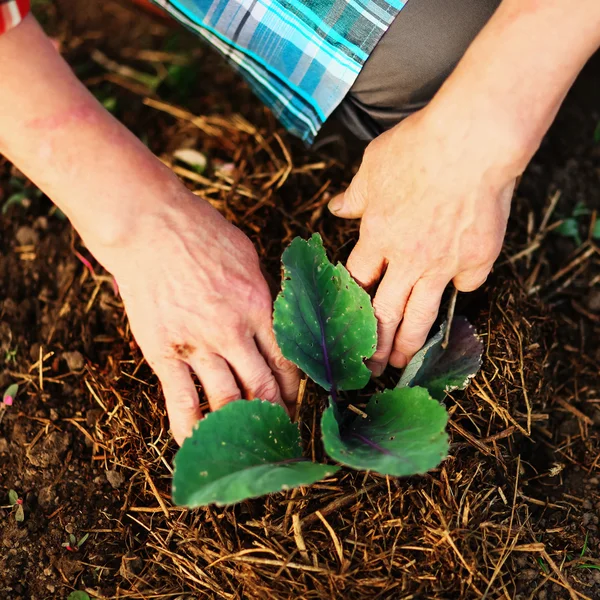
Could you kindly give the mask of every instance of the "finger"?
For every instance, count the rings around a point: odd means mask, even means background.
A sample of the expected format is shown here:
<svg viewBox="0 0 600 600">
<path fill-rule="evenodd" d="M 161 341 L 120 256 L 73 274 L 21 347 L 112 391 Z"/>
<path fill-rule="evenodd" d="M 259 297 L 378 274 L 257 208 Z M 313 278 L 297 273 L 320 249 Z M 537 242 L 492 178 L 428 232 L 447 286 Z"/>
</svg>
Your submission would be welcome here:
<svg viewBox="0 0 600 600">
<path fill-rule="evenodd" d="M 456 288 L 461 292 L 472 292 L 479 288 L 486 280 L 491 270 L 491 266 L 486 266 L 461 272 L 453 278 L 453 282 Z"/>
<path fill-rule="evenodd" d="M 240 347 L 236 351 L 236 358 L 228 360 L 232 367 L 243 390 L 244 396 L 248 399 L 252 399 L 257 398 L 279 404 L 285 407 L 277 380 L 265 359 L 259 351 L 254 340 L 249 340 L 248 344 Z"/>
<path fill-rule="evenodd" d="M 406 280 L 404 273 L 398 272 L 389 267 L 374 297 L 373 305 L 378 322 L 377 329 L 378 339 L 377 350 L 366 365 L 371 369 L 375 377 L 380 376 L 387 365 L 394 341 L 395 336 L 403 316 L 406 303 L 412 287 L 412 282 Z"/>
<path fill-rule="evenodd" d="M 256 343 L 260 352 L 265 359 L 273 374 L 278 384 L 282 399 L 288 407 L 293 417 L 296 404 L 298 391 L 300 380 L 300 375 L 296 366 L 291 362 L 284 358 L 274 336 L 271 319 L 261 327 L 256 335 Z"/>
<path fill-rule="evenodd" d="M 194 355 L 189 359 L 189 363 L 198 376 L 208 400 L 211 410 L 215 411 L 232 401 L 242 398 L 242 395 L 229 365 L 225 359 L 215 354 L 210 354 L 206 355 Z"/>
<path fill-rule="evenodd" d="M 336 196 L 329 202 L 328 207 L 331 213 L 340 218 L 353 219 L 362 217 L 367 205 L 367 196 L 365 186 L 365 179 L 361 176 L 359 172 L 354 178 L 345 192 Z"/>
<path fill-rule="evenodd" d="M 363 288 L 368 289 L 379 281 L 385 268 L 385 260 L 380 253 L 366 250 L 366 244 L 359 239 L 351 253 L 346 264 L 347 269 L 353 277 Z"/>
<path fill-rule="evenodd" d="M 395 337 L 393 351 L 390 357 L 390 365 L 400 368 L 404 368 L 410 359 L 424 344 L 431 328 L 437 317 L 443 293 L 446 286 L 446 281 L 441 282 L 424 279 L 420 279 L 413 288 L 404 312 L 404 319 Z"/>
<path fill-rule="evenodd" d="M 177 443 L 181 445 L 186 437 L 190 436 L 194 425 L 203 416 L 199 404 L 198 395 L 188 367 L 185 363 L 179 360 L 169 360 L 154 365 L 154 369 L 160 380 L 165 398 L 167 411 L 169 416 L 171 430 Z"/>
</svg>

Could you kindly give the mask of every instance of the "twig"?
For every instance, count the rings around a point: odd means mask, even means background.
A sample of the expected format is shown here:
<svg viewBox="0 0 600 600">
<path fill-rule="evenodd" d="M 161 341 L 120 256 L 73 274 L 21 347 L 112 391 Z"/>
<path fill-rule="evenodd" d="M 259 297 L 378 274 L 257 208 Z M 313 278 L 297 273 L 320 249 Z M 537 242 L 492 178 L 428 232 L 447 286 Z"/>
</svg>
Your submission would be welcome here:
<svg viewBox="0 0 600 600">
<path fill-rule="evenodd" d="M 458 292 L 457 288 L 453 286 L 453 290 L 448 310 L 447 317 L 447 324 L 444 339 L 442 343 L 442 349 L 446 349 L 449 343 L 452 323 L 454 315 Z"/>
</svg>

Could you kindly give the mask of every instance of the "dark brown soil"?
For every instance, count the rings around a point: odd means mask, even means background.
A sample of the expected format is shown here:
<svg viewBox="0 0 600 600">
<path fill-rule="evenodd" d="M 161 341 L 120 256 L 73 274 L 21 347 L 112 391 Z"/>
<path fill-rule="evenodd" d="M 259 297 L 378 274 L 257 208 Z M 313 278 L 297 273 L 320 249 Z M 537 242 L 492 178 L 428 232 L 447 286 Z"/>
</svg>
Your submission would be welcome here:
<svg viewBox="0 0 600 600">
<path fill-rule="evenodd" d="M 74 589 L 86 590 L 94 598 L 184 599 L 195 598 L 370 598 L 600 599 L 600 253 L 586 233 L 597 213 L 581 217 L 582 246 L 551 231 L 580 201 L 593 211 L 600 211 L 600 145 L 593 137 L 600 118 L 600 56 L 585 69 L 519 187 L 503 253 L 491 278 L 482 291 L 459 298 L 459 309 L 476 323 L 486 342 L 485 364 L 470 390 L 450 398 L 452 451 L 439 469 L 425 476 L 400 480 L 345 471 L 310 488 L 243 503 L 231 508 L 187 511 L 171 506 L 169 495 L 174 442 L 169 440 L 160 389 L 131 337 L 119 297 L 99 265 L 92 275 L 74 252 L 90 257 L 69 224 L 8 162 L 0 157 L 0 206 L 24 183 L 28 202 L 11 206 L 0 217 L 0 392 L 16 381 L 21 387 L 15 404 L 4 412 L 0 422 L 0 506 L 13 488 L 24 501 L 25 521 L 17 524 L 12 509 L 0 508 L 0 598 L 10 600 L 62 599 Z M 40 9 L 46 27 L 61 41 L 64 54 L 96 95 L 116 106 L 116 115 L 166 160 L 183 143 L 197 148 L 209 158 L 208 182 L 185 180 L 251 236 L 273 278 L 278 278 L 280 252 L 293 237 L 319 230 L 335 258 L 344 259 L 357 236 L 357 223 L 339 223 L 322 210 L 328 198 L 348 183 L 358 164 L 337 137 L 312 153 L 287 136 L 222 62 L 178 30 L 107 1 L 98 5 L 65 0 Z M 156 91 L 103 67 L 95 51 L 146 73 L 154 73 L 145 49 L 190 56 L 194 67 L 179 73 L 179 89 L 167 80 Z M 210 117 L 198 127 L 187 119 L 166 114 L 170 105 Z M 302 414 L 311 423 L 321 400 L 310 387 Z M 79 550 L 62 547 L 71 534 L 90 537 Z M 333 529 L 341 545 L 343 559 L 317 510 Z M 161 109 L 143 103 L 145 97 L 168 103 Z M 289 151 L 293 169 L 284 181 Z M 558 191 L 561 196 L 550 215 L 551 200 Z M 233 163 L 232 175 L 217 175 Z"/>
</svg>

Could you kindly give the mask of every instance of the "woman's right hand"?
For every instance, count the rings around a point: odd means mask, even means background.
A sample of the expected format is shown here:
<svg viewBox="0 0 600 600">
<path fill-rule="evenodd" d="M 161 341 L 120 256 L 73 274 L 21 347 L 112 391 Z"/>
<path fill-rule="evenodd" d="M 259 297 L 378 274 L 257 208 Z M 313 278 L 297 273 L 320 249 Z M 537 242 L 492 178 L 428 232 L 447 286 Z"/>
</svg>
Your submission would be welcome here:
<svg viewBox="0 0 600 600">
<path fill-rule="evenodd" d="M 260 269 L 259 259 L 251 241 L 238 229 L 228 222 L 211 206 L 181 187 L 180 192 L 156 204 L 161 208 L 142 215 L 134 233 L 125 243 L 108 246 L 93 245 L 94 254 L 116 278 L 135 337 L 146 359 L 161 381 L 174 438 L 180 443 L 191 433 L 192 426 L 202 416 L 190 369 L 197 373 L 213 411 L 238 398 L 261 398 L 282 404 L 293 414 L 299 379 L 296 366 L 284 359 L 275 340 L 272 327 L 272 296 Z"/>
</svg>

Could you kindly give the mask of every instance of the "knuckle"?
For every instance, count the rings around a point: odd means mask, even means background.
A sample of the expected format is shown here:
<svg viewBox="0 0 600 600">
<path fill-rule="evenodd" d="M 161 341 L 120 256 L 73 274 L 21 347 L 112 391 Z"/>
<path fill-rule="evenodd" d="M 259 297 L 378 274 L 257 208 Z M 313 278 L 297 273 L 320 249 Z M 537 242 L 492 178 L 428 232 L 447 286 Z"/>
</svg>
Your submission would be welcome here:
<svg viewBox="0 0 600 600">
<path fill-rule="evenodd" d="M 389 326 L 398 323 L 400 319 L 400 311 L 396 308 L 391 306 L 385 302 L 379 301 L 376 298 L 373 303 L 375 315 L 382 326 Z"/>
<path fill-rule="evenodd" d="M 296 373 L 297 369 L 295 365 L 291 362 L 286 359 L 282 354 L 278 353 L 272 358 L 272 365 L 273 369 L 283 374 L 292 374 Z"/>
<path fill-rule="evenodd" d="M 421 328 L 424 325 L 429 325 L 436 319 L 438 312 L 440 306 L 434 306 L 423 304 L 419 304 L 411 306 L 411 322 L 415 324 L 414 326 Z"/>
<path fill-rule="evenodd" d="M 263 399 L 273 399 L 277 397 L 279 389 L 277 384 L 274 378 L 270 377 L 270 378 L 262 381 L 255 385 L 251 387 L 251 392 L 257 397 Z"/>
<path fill-rule="evenodd" d="M 394 350 L 400 352 L 405 355 L 411 355 L 418 351 L 422 347 L 426 340 L 427 334 L 427 330 L 423 331 L 405 332 L 398 337 L 394 345 Z"/>
<path fill-rule="evenodd" d="M 212 396 L 214 397 L 209 397 L 209 401 L 214 402 L 218 405 L 221 406 L 240 399 L 240 395 L 238 391 L 232 392 L 234 391 L 223 391 Z"/>
</svg>

